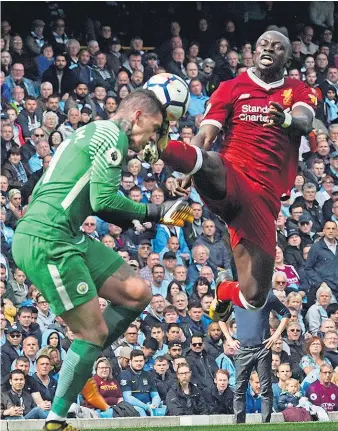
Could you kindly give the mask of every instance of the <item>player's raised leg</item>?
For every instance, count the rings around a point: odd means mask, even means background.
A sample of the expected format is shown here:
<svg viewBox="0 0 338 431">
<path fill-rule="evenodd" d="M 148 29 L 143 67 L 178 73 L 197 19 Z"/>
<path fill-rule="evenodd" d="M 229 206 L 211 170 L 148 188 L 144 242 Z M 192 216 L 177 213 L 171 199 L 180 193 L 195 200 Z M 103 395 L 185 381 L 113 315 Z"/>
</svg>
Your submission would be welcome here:
<svg viewBox="0 0 338 431">
<path fill-rule="evenodd" d="M 233 250 L 235 262 L 238 274 L 238 282 L 230 281 L 220 279 L 216 288 L 216 301 L 210 309 L 210 314 L 213 319 L 217 313 L 222 320 L 226 321 L 229 317 L 231 313 L 232 304 L 254 311 L 263 306 L 265 302 L 269 289 L 270 291 L 274 264 L 274 257 L 256 245 L 246 239 L 242 239 L 238 245 Z"/>
</svg>

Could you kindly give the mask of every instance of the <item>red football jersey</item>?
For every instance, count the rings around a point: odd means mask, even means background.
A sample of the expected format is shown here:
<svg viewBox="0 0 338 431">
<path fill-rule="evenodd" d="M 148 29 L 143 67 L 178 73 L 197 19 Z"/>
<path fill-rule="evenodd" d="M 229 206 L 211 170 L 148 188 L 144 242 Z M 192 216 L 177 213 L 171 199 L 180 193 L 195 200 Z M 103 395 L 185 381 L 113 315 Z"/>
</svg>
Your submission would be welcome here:
<svg viewBox="0 0 338 431">
<path fill-rule="evenodd" d="M 298 105 L 306 106 L 315 115 L 314 108 L 316 104 L 316 98 L 310 89 L 300 81 L 288 78 L 269 84 L 265 83 L 253 73 L 253 68 L 234 79 L 221 83 L 219 87 L 210 98 L 201 126 L 207 124 L 215 125 L 221 129 L 227 123 L 228 131 L 225 137 L 221 155 L 243 172 L 252 180 L 258 183 L 270 193 L 279 198 L 281 194 L 292 187 L 297 169 L 300 140 L 290 139 L 287 129 L 276 127 L 268 128 L 262 126 L 268 119 L 269 101 L 277 102 L 285 109 L 291 109 Z"/>
</svg>

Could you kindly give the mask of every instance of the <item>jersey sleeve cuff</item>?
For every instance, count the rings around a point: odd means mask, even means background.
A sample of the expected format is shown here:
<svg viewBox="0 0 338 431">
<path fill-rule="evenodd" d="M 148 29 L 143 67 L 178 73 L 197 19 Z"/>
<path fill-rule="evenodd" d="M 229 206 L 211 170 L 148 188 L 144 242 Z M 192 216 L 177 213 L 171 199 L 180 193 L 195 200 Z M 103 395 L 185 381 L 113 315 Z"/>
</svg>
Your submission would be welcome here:
<svg viewBox="0 0 338 431">
<path fill-rule="evenodd" d="M 204 126 L 205 125 L 212 125 L 218 128 L 218 129 L 222 129 L 222 127 L 223 127 L 221 123 L 216 120 L 208 119 L 206 119 L 201 122 L 200 127 Z"/>
<path fill-rule="evenodd" d="M 313 108 L 308 104 L 304 102 L 299 101 L 301 102 L 296 102 L 292 107 L 292 109 L 298 106 L 302 106 L 308 109 L 312 114 L 314 118 L 315 116 L 315 112 Z"/>
</svg>

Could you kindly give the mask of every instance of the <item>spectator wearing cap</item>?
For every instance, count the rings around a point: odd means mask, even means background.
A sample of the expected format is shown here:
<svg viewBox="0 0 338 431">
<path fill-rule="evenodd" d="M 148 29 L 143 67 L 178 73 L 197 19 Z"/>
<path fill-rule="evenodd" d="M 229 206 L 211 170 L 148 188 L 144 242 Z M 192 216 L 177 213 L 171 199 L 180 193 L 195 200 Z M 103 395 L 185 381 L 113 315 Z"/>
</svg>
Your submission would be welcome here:
<svg viewBox="0 0 338 431">
<path fill-rule="evenodd" d="M 143 195 L 142 199 L 142 203 L 150 203 L 151 201 L 151 196 L 152 192 L 156 187 L 157 189 L 157 184 L 155 176 L 151 173 L 147 173 L 143 180 L 142 191 L 142 195 Z"/>
<path fill-rule="evenodd" d="M 57 53 L 54 61 L 52 65 L 43 73 L 42 78 L 42 82 L 50 82 L 53 87 L 53 93 L 57 94 L 65 100 L 72 94 L 74 89 L 76 85 L 76 77 L 73 71 L 68 66 L 65 54 L 61 54 Z"/>
<path fill-rule="evenodd" d="M 144 341 L 141 349 L 144 355 L 145 360 L 144 369 L 146 371 L 152 371 L 154 367 L 154 355 L 158 349 L 159 345 L 158 341 L 154 338 L 150 336 L 149 335 Z"/>
<path fill-rule="evenodd" d="M 121 372 L 121 378 L 120 382 L 123 393 L 124 400 L 130 404 L 139 412 L 140 416 L 145 416 L 150 415 L 153 408 L 159 407 L 161 400 L 157 390 L 156 385 L 149 372 L 144 370 L 145 360 L 144 353 L 140 350 L 134 350 L 131 352 L 130 369 Z"/>
<path fill-rule="evenodd" d="M 112 372 L 113 376 L 119 380 L 120 380 L 120 375 L 122 370 L 125 370 L 129 368 L 130 355 L 132 350 L 130 347 L 126 346 L 119 348 L 118 356 L 117 354 L 112 355 L 109 359 L 112 367 Z M 104 354 L 109 349 L 107 349 L 102 353 Z"/>
<path fill-rule="evenodd" d="M 147 82 L 150 78 L 156 74 L 156 71 L 159 65 L 157 53 L 152 52 L 144 55 L 143 58 L 145 66 L 144 69 L 144 82 Z"/>
<path fill-rule="evenodd" d="M 159 264 L 155 264 L 152 268 L 152 278 L 151 282 L 152 294 L 154 295 L 158 294 L 162 296 L 164 299 L 167 295 L 167 292 L 169 281 L 165 279 L 165 270 L 164 266 Z"/>
<path fill-rule="evenodd" d="M 173 364 L 172 362 L 177 358 L 182 356 L 182 351 L 183 351 L 182 347 L 182 343 L 178 340 L 172 340 L 168 342 L 168 353 L 167 355 L 169 359 L 171 368 L 172 368 Z M 171 324 L 171 328 L 178 328 L 178 333 L 179 331 L 179 325 L 175 324 Z"/>
<path fill-rule="evenodd" d="M 308 255 L 308 258 L 305 264 L 305 272 L 311 288 L 315 290 L 317 288 L 324 282 L 329 286 L 336 297 L 338 297 L 338 250 L 336 236 L 337 238 L 337 224 L 333 221 L 327 221 L 324 226 L 323 230 L 324 236 L 317 242 L 313 244 Z"/>
<path fill-rule="evenodd" d="M 333 206 L 336 201 L 338 201 L 338 184 L 337 186 L 335 185 L 332 190 L 331 198 L 326 201 L 323 206 L 323 216 L 325 221 L 333 219 L 332 218 L 332 212 Z"/>
<path fill-rule="evenodd" d="M 22 341 L 23 339 L 21 330 L 16 326 L 12 326 L 7 329 L 6 334 L 6 341 L 1 347 L 2 364 L 1 371 L 1 375 L 4 381 L 9 374 L 11 370 L 11 366 L 14 360 L 20 356 L 22 347 Z"/>
<path fill-rule="evenodd" d="M 32 57 L 35 57 L 39 55 L 41 51 L 41 48 L 45 45 L 46 41 L 43 34 L 45 25 L 45 22 L 39 19 L 35 19 L 32 23 L 31 31 L 29 35 L 26 37 L 25 41 L 25 45 L 27 49 L 27 50 Z"/>
<path fill-rule="evenodd" d="M 165 253 L 164 253 L 162 262 L 164 267 L 165 273 L 165 280 L 169 283 L 174 280 L 174 276 L 173 273 L 177 263 L 176 253 L 169 251 Z"/>
<path fill-rule="evenodd" d="M 323 223 L 323 214 L 321 208 L 315 199 L 316 193 L 317 192 L 316 185 L 312 183 L 305 183 L 303 187 L 303 196 L 297 197 L 294 203 L 301 203 L 303 207 L 303 214 L 309 214 L 312 220 L 313 224 L 313 229 L 316 233 L 322 231 Z"/>
<path fill-rule="evenodd" d="M 299 235 L 301 239 L 301 243 L 300 247 L 302 251 L 306 246 L 311 245 L 317 240 L 320 236 L 314 232 L 311 231 L 312 226 L 312 222 L 311 218 L 308 213 L 300 216 L 298 221 Z"/>
<path fill-rule="evenodd" d="M 202 90 L 203 90 L 202 84 L 200 80 L 196 78 L 190 80 L 189 86 L 190 94 L 190 101 L 188 109 L 188 113 L 192 116 L 195 116 L 199 114 L 204 114 L 206 104 L 209 99 L 209 97 L 204 95 Z"/>
<path fill-rule="evenodd" d="M 122 65 L 126 59 L 125 55 L 121 53 L 122 44 L 120 39 L 116 37 L 113 37 L 109 45 L 109 51 L 107 55 L 107 62 L 108 68 L 112 70 L 116 76 L 119 72 L 122 66 Z"/>
</svg>

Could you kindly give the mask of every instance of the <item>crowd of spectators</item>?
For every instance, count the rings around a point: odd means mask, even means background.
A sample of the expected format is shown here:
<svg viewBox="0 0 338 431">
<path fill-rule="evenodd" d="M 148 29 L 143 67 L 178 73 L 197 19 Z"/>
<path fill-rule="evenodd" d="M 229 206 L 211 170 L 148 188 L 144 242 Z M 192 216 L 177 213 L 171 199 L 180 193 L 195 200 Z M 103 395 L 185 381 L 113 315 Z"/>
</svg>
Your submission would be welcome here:
<svg viewBox="0 0 338 431">
<path fill-rule="evenodd" d="M 83 39 L 71 38 L 73 24 L 56 8 L 53 21 L 45 23 L 39 16 L 37 3 L 36 16 L 27 35 L 4 19 L 1 24 L 1 153 L 2 159 L 0 232 L 1 236 L 0 288 L 1 302 L 0 331 L 2 388 L 1 419 L 46 418 L 53 399 L 62 362 L 74 336 L 61 318 L 54 315 L 45 299 L 14 264 L 11 253 L 11 245 L 16 225 L 25 212 L 35 185 L 43 174 L 61 142 L 79 128 L 93 121 L 111 119 L 121 100 L 155 74 L 166 71 L 181 76 L 189 86 L 191 100 L 186 114 L 179 122 L 170 121 L 170 137 L 189 143 L 198 131 L 207 101 L 220 82 L 232 79 L 253 66 L 254 40 L 241 38 L 234 19 L 225 19 L 225 27 L 213 32 L 208 18 L 200 17 L 193 38 L 184 38 L 184 22 L 171 21 L 169 37 L 161 42 L 153 41 L 154 49 L 145 51 L 141 35 L 134 34 L 128 47 L 123 50 L 121 38 L 102 18 L 82 47 Z M 123 410 L 143 416 L 157 413 L 171 415 L 232 414 L 236 371 L 234 361 L 236 350 L 224 337 L 218 323 L 212 322 L 208 314 L 219 271 L 226 270 L 229 278 L 235 280 L 237 275 L 229 245 L 227 226 L 206 208 L 196 190 L 192 186 L 189 197 L 195 221 L 182 228 L 134 221 L 134 227 L 124 231 L 118 226 L 89 215 L 78 229 L 117 252 L 152 288 L 153 298 L 142 314 L 111 347 L 105 350 L 95 365 L 93 375 L 100 392 L 117 417 Z M 272 291 L 291 313 L 289 323 L 280 340 L 273 345 L 271 369 L 275 412 L 297 404 L 300 396 L 304 395 L 327 411 L 338 410 L 338 193 L 338 43 L 333 41 L 334 24 L 333 2 L 310 2 L 308 21 L 291 28 L 277 28 L 291 38 L 292 60 L 284 75 L 304 81 L 319 102 L 313 132 L 303 137 L 299 155 L 299 170 L 292 189 L 281 196 L 281 210 L 276 223 L 277 246 Z M 130 150 L 122 175 L 119 193 L 137 202 L 161 204 L 165 200 L 175 199 L 175 178 L 180 176 L 159 160 L 151 166 Z M 246 394 L 246 412 L 261 412 L 260 377 L 253 371 Z M 232 339 L 236 341 L 236 320 L 230 319 L 228 326 Z M 90 403 L 80 397 L 73 402 L 83 405 L 83 412 L 91 409 Z M 278 316 L 270 315 L 271 335 L 278 325 Z M 221 147 L 221 136 L 214 142 L 214 151 Z M 101 310 L 105 309 L 107 301 L 100 297 Z"/>
</svg>

